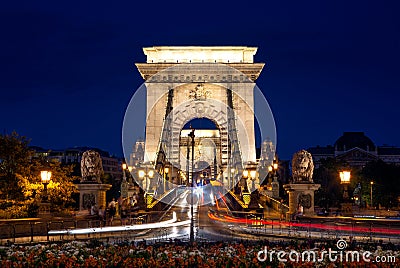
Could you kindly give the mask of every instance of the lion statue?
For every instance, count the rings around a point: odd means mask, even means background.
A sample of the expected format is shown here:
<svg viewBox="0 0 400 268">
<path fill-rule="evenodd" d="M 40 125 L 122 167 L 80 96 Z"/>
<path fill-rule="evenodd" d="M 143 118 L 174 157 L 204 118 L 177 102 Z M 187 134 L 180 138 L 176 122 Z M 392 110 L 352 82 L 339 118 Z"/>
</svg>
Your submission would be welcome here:
<svg viewBox="0 0 400 268">
<path fill-rule="evenodd" d="M 81 173 L 82 177 L 81 182 L 92 182 L 101 183 L 101 177 L 104 173 L 102 165 L 102 161 L 99 153 L 95 151 L 91 150 L 88 150 L 83 153 L 81 161 Z"/>
<path fill-rule="evenodd" d="M 293 183 L 313 183 L 313 179 L 312 178 L 313 174 L 314 166 L 311 154 L 305 150 L 302 150 L 294 154 L 292 161 L 292 174 L 293 180 L 292 178 Z"/>
</svg>

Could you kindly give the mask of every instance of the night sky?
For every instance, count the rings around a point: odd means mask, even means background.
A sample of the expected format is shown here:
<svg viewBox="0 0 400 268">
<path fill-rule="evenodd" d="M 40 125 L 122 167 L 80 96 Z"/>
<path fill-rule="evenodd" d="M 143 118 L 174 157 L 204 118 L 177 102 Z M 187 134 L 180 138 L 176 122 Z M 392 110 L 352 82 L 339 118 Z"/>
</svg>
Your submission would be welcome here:
<svg viewBox="0 0 400 268">
<path fill-rule="evenodd" d="M 267 1 L 254 2 L 212 1 L 186 1 L 182 2 L 162 1 L 127 1 L 122 4 L 118 1 L 65 1 L 65 5 L 57 1 L 3 1 L 0 9 L 1 33 L 0 51 L 1 63 L 0 125 L 2 132 L 9 133 L 14 130 L 31 139 L 31 145 L 59 149 L 75 146 L 94 146 L 122 157 L 121 132 L 125 110 L 134 92 L 143 82 L 133 63 L 146 61 L 141 47 L 164 45 L 220 45 L 257 46 L 258 50 L 254 61 L 267 63 L 257 83 L 263 91 L 273 111 L 277 127 L 279 157 L 289 159 L 295 151 L 313 146 L 333 144 L 344 131 L 363 131 L 378 145 L 386 144 L 400 146 L 399 106 L 400 66 L 400 1 Z"/>
</svg>

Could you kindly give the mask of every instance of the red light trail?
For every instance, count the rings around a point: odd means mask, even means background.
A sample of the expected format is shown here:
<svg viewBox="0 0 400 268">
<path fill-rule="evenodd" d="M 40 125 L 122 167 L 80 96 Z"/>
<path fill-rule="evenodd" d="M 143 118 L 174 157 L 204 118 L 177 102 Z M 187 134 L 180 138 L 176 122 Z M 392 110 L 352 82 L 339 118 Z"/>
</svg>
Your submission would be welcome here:
<svg viewBox="0 0 400 268">
<path fill-rule="evenodd" d="M 394 235 L 400 235 L 400 230 L 396 230 L 385 228 L 356 227 L 354 226 L 336 226 L 324 224 L 316 223 L 310 223 L 282 222 L 269 220 L 253 219 L 237 218 L 225 215 L 221 218 L 216 216 L 209 211 L 208 215 L 210 219 L 223 222 L 244 224 L 257 225 L 276 225 L 288 227 L 300 227 L 318 229 L 339 231 L 356 232 L 366 232 L 387 234 Z"/>
</svg>

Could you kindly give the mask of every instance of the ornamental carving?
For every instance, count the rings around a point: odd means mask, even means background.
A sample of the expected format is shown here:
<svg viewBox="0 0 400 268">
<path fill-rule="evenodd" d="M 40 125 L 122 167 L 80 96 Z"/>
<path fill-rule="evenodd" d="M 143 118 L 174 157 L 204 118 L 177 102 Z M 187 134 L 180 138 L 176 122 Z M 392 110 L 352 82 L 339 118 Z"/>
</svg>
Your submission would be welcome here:
<svg viewBox="0 0 400 268">
<path fill-rule="evenodd" d="M 90 193 L 86 193 L 84 194 L 83 195 L 83 202 L 82 200 L 83 204 L 82 205 L 84 209 L 90 209 L 92 205 L 93 205 L 97 202 L 95 202 L 95 198 L 94 194 Z"/>
<path fill-rule="evenodd" d="M 189 91 L 189 97 L 190 99 L 199 100 L 204 100 L 210 97 L 211 95 L 211 91 L 205 89 L 203 84 L 197 84 L 197 86 Z"/>
<path fill-rule="evenodd" d="M 312 202 L 312 198 L 310 194 L 301 194 L 299 197 L 299 204 L 305 208 L 309 209 L 311 206 Z"/>
</svg>

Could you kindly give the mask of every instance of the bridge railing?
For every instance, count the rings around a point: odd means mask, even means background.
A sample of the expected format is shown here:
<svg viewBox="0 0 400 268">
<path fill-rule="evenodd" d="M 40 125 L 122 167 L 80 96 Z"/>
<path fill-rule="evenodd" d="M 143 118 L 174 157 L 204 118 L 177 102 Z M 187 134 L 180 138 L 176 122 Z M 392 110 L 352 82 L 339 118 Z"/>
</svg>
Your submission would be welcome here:
<svg viewBox="0 0 400 268">
<path fill-rule="evenodd" d="M 390 220 L 360 220 L 356 218 L 327 217 L 299 218 L 296 220 L 288 221 L 275 218 L 262 213 L 243 211 L 232 211 L 232 216 L 227 215 L 214 210 L 210 210 L 211 213 L 222 221 L 228 223 L 228 226 L 236 226 L 232 232 L 232 240 L 240 228 L 242 233 L 247 233 L 267 239 L 270 237 L 279 237 L 283 239 L 299 238 L 302 239 L 310 239 L 333 240 L 344 239 L 348 241 L 355 241 L 368 243 L 375 242 L 386 242 L 399 243 L 400 239 L 399 235 L 400 231 L 400 220 L 396 221 Z"/>
<path fill-rule="evenodd" d="M 177 196 L 178 190 L 177 192 L 177 187 L 174 188 L 169 190 L 165 192 L 161 195 L 155 196 L 155 200 L 147 207 L 150 208 L 154 208 L 157 204 L 161 202 L 165 204 L 170 204 Z"/>
<path fill-rule="evenodd" d="M 267 195 L 265 190 L 260 190 L 260 194 L 264 196 L 266 199 L 266 204 L 270 207 L 274 209 L 276 211 L 286 214 L 289 210 L 289 206 L 285 204 L 279 200 Z"/>
<path fill-rule="evenodd" d="M 78 229 L 95 228 L 113 226 L 119 226 L 135 224 L 141 224 L 155 222 L 159 221 L 161 217 L 167 213 L 167 211 L 150 211 L 131 214 L 127 221 L 123 223 L 120 218 L 115 218 L 112 223 L 95 218 L 88 217 L 84 218 L 51 218 L 47 220 L 38 218 L 9 220 L 0 220 L 0 245 L 6 245 L 12 243 L 31 243 L 57 241 L 69 241 L 79 239 L 118 237 L 118 236 L 123 237 L 134 236 L 142 231 L 117 232 L 113 231 L 108 232 L 104 231 L 100 234 L 89 233 L 83 234 L 77 234 L 73 235 L 69 234 L 49 234 L 49 231 L 64 231 Z"/>
</svg>

